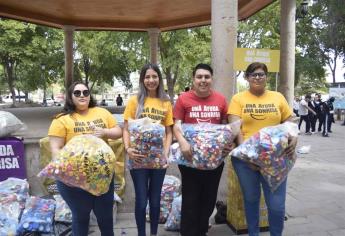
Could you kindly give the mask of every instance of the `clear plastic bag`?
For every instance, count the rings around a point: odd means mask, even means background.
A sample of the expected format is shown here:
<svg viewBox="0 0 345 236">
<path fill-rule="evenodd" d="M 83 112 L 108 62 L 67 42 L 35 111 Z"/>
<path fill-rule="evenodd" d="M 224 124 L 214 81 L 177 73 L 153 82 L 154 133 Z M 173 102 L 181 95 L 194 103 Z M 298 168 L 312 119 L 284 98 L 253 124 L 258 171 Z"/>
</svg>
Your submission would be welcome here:
<svg viewBox="0 0 345 236">
<path fill-rule="evenodd" d="M 172 207 L 172 202 L 176 197 L 180 195 L 180 191 L 181 181 L 177 177 L 170 175 L 165 175 L 164 181 L 162 187 L 161 193 L 160 208 L 160 212 L 159 223 L 165 223 L 168 217 Z M 148 221 L 150 220 L 149 213 L 149 204 L 148 202 L 146 209 L 146 220 Z"/>
<path fill-rule="evenodd" d="M 147 157 L 143 159 L 140 165 L 136 164 L 130 159 L 128 157 L 127 167 L 130 169 L 146 168 L 147 169 L 156 169 L 167 168 L 167 158 L 163 154 L 163 148 L 165 133 L 165 127 L 159 123 L 147 117 L 139 119 L 133 120 L 129 120 L 130 146 L 134 148 Z"/>
<path fill-rule="evenodd" d="M 55 217 L 55 221 L 60 222 L 71 223 L 72 221 L 72 214 L 70 209 L 67 204 L 59 194 L 53 196 L 56 202 Z"/>
<path fill-rule="evenodd" d="M 25 232 L 53 233 L 54 230 L 53 225 L 55 205 L 55 201 L 51 199 L 44 199 L 37 197 L 33 196 L 26 200 L 25 209 L 21 218 L 17 231 L 19 234 L 23 234 Z"/>
<path fill-rule="evenodd" d="M 254 164 L 260 167 L 260 171 L 264 178 L 266 180 L 272 191 L 276 190 L 279 186 L 287 177 L 288 173 L 294 165 L 297 156 L 289 157 L 283 155 L 288 145 L 288 139 L 290 135 L 296 137 L 298 136 L 298 128 L 297 124 L 290 122 L 286 122 L 275 126 L 265 127 L 245 141 L 231 152 L 231 156 Z"/>
<path fill-rule="evenodd" d="M 40 177 L 52 177 L 63 182 L 68 185 L 81 188 L 96 196 L 106 193 L 109 189 L 109 186 L 113 177 L 116 158 L 115 155 L 110 147 L 105 141 L 90 134 L 83 135 L 79 135 L 74 137 L 61 149 L 56 158 L 55 158 L 37 175 Z"/>
<path fill-rule="evenodd" d="M 208 123 L 192 124 L 182 124 L 182 130 L 185 138 L 190 144 L 192 149 L 193 157 L 192 162 L 184 158 L 180 150 L 178 142 L 170 146 L 169 163 L 174 163 L 183 165 L 194 168 L 208 170 L 217 168 L 224 160 L 226 156 L 224 151 L 225 147 L 230 146 L 233 142 L 235 138 L 238 134 L 240 130 L 241 120 L 228 124 L 212 124 Z"/>
<path fill-rule="evenodd" d="M 22 211 L 25 207 L 25 202 L 29 195 L 29 183 L 25 180 L 10 177 L 10 178 L 0 182 L 0 235 L 16 235 L 16 230 L 18 226 L 19 221 L 19 217 Z"/>
<path fill-rule="evenodd" d="M 18 201 L 20 205 L 21 209 L 24 209 L 26 200 L 29 196 L 29 183 L 25 180 L 11 177 L 1 182 L 0 183 L 0 198 L 15 194 Z"/>
<path fill-rule="evenodd" d="M 18 224 L 19 218 L 22 208 L 20 204 L 19 196 L 15 193 L 10 193 L 12 194 L 0 194 L 0 235 L 15 235 Z"/>
<path fill-rule="evenodd" d="M 19 130 L 24 128 L 25 126 L 16 116 L 9 112 L 5 111 L 0 111 L 0 137 L 4 137 L 9 136 Z"/>
<path fill-rule="evenodd" d="M 172 209 L 170 213 L 164 226 L 166 230 L 171 231 L 179 231 L 180 229 L 181 215 L 182 197 L 181 195 L 175 198 L 174 199 L 172 203 Z"/>
</svg>

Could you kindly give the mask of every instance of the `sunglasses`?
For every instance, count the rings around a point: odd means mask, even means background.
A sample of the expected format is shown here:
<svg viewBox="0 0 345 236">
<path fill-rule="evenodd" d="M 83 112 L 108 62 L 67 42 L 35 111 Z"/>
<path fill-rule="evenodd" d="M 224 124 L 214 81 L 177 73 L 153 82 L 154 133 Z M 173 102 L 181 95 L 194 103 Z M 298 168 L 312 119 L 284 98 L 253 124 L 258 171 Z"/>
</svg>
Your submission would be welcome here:
<svg viewBox="0 0 345 236">
<path fill-rule="evenodd" d="M 86 97 L 90 95 L 90 91 L 88 90 L 81 90 L 83 91 L 79 90 L 75 90 L 74 89 L 73 94 L 75 97 L 80 97 L 82 93 L 84 97 Z"/>
</svg>

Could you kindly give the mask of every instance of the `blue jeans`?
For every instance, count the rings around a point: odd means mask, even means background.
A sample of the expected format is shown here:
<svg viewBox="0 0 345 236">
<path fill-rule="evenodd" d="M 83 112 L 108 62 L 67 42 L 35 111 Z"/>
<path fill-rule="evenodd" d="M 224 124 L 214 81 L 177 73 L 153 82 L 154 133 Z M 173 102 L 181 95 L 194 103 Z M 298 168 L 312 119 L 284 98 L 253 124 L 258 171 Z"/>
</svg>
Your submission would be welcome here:
<svg viewBox="0 0 345 236">
<path fill-rule="evenodd" d="M 249 236 L 259 236 L 259 212 L 261 191 L 260 184 L 261 184 L 263 190 L 268 211 L 269 230 L 271 236 L 281 236 L 283 231 L 284 224 L 285 210 L 286 188 L 287 179 L 272 193 L 267 183 L 259 171 L 255 171 L 250 168 L 247 163 L 232 156 L 232 163 L 235 171 L 238 177 L 241 188 L 243 193 L 245 210 Z"/>
<path fill-rule="evenodd" d="M 135 201 L 135 216 L 138 232 L 138 236 L 145 236 L 146 234 L 145 224 L 146 216 L 146 207 L 149 199 L 150 211 L 150 226 L 151 234 L 157 234 L 158 225 L 160 212 L 160 205 L 161 191 L 166 171 L 166 169 L 131 169 L 130 172 L 134 184 L 136 200 Z"/>
<path fill-rule="evenodd" d="M 101 232 L 101 236 L 114 236 L 113 227 L 113 214 L 114 192 L 114 178 L 110 185 L 108 192 L 104 194 L 99 196 L 95 196 L 86 191 L 79 188 L 73 187 L 68 186 L 63 183 L 59 181 L 56 181 L 59 192 L 71 210 L 72 214 L 72 232 L 73 236 L 87 236 L 88 234 L 90 216 L 91 210 L 93 210 L 97 219 L 97 222 Z"/>
</svg>

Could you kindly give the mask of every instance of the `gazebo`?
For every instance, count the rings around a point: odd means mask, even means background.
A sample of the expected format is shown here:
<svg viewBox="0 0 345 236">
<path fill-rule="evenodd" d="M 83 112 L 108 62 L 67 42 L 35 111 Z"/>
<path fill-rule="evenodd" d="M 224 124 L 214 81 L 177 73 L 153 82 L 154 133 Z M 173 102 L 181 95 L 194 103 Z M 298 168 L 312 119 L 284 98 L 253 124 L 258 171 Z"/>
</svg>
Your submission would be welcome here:
<svg viewBox="0 0 345 236">
<path fill-rule="evenodd" d="M 4 17 L 63 29 L 65 34 L 65 79 L 67 87 L 73 80 L 73 34 L 75 30 L 107 30 L 130 31 L 147 31 L 150 37 L 151 57 L 152 62 L 157 63 L 158 40 L 159 32 L 205 25 L 211 25 L 212 31 L 212 62 L 214 70 L 215 83 L 214 88 L 222 93 L 229 99 L 234 94 L 235 76 L 233 67 L 234 57 L 234 51 L 237 45 L 237 28 L 238 20 L 246 19 L 270 4 L 275 0 L 176 0 L 172 1 L 162 0 L 35 0 L 23 1 L 19 0 L 0 0 L 0 17 Z M 280 76 L 279 91 L 283 93 L 291 105 L 293 100 L 295 56 L 295 26 L 296 0 L 281 0 L 281 21 Z"/>
<path fill-rule="evenodd" d="M 133 31 L 146 31 L 150 34 L 151 54 L 151 62 L 157 62 L 158 39 L 158 32 L 212 24 L 212 62 L 216 78 L 215 87 L 230 99 L 234 90 L 233 51 L 236 46 L 237 22 L 247 18 L 269 5 L 275 0 L 176 0 L 172 1 L 154 0 L 100 0 L 96 1 L 88 0 L 31 0 L 27 1 L 15 0 L 0 0 L 0 16 L 43 25 L 64 29 L 65 35 L 65 55 L 66 85 L 70 84 L 73 79 L 73 57 L 72 48 L 74 30 L 110 30 Z M 281 61 L 286 62 L 281 65 L 281 82 L 278 88 L 286 97 L 292 103 L 293 95 L 294 61 L 294 53 L 295 11 L 296 5 L 295 0 L 281 0 L 282 12 L 281 36 L 282 40 L 281 47 Z"/>
</svg>

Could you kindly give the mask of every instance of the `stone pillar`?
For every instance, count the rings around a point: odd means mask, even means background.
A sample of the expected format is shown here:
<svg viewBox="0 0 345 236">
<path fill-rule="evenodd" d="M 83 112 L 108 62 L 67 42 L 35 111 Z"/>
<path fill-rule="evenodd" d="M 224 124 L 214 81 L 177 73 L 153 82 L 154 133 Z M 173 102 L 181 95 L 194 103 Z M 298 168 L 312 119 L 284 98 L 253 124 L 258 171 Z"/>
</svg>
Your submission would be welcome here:
<svg viewBox="0 0 345 236">
<path fill-rule="evenodd" d="M 158 43 L 160 31 L 158 28 L 150 28 L 152 29 L 148 29 L 149 38 L 150 42 L 150 62 L 154 64 L 157 64 L 158 60 L 158 47 L 159 49 Z"/>
<path fill-rule="evenodd" d="M 295 30 L 296 4 L 296 0 L 281 0 L 280 40 L 280 79 L 278 85 L 278 91 L 282 93 L 285 97 L 291 107 L 292 107 L 294 96 L 294 84 L 295 62 Z"/>
<path fill-rule="evenodd" d="M 67 25 L 63 27 L 64 33 L 64 41 L 65 61 L 65 88 L 67 92 L 68 87 L 72 84 L 73 80 L 73 46 L 74 38 L 73 40 L 74 32 L 74 27 L 69 25 Z"/>
<path fill-rule="evenodd" d="M 211 18 L 212 40 L 212 63 L 214 71 L 214 89 L 220 92 L 229 100 L 234 93 L 235 89 L 234 90 L 236 75 L 233 69 L 234 55 L 234 50 L 237 44 L 237 36 L 238 14 L 238 0 L 212 0 L 212 14 Z"/>
</svg>

